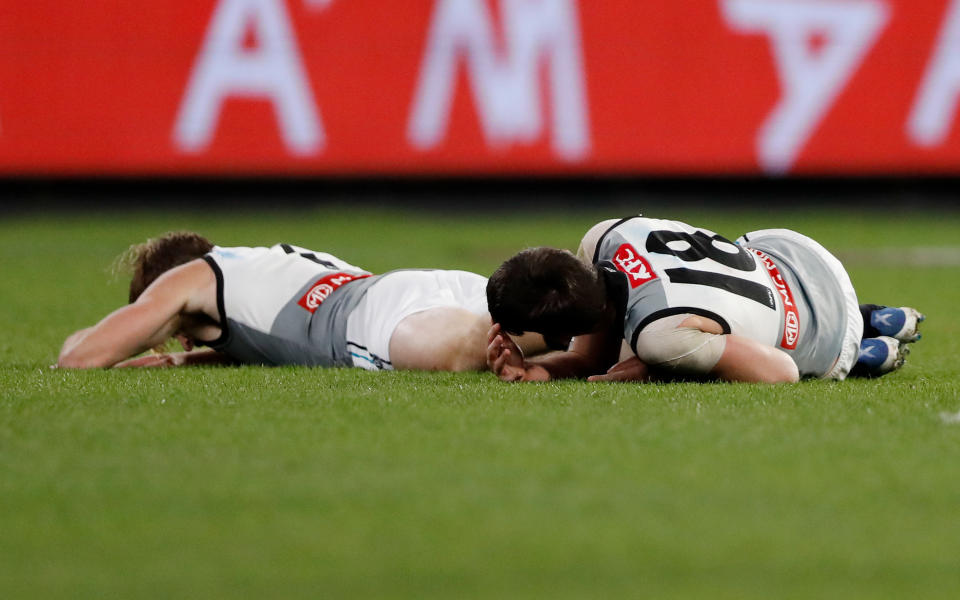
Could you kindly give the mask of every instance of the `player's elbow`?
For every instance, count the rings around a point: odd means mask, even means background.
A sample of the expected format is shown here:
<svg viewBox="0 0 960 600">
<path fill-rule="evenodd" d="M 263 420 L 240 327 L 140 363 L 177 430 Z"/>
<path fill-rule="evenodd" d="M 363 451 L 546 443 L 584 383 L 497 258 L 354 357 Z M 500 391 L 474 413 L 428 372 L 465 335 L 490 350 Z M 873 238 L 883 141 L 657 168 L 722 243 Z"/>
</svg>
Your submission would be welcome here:
<svg viewBox="0 0 960 600">
<path fill-rule="evenodd" d="M 82 369 L 100 368 L 112 366 L 113 362 L 101 357 L 95 356 L 76 348 L 63 351 L 59 356 L 57 363 L 57 368 Z"/>
<path fill-rule="evenodd" d="M 57 363 L 58 368 L 76 369 L 95 368 L 96 366 L 88 361 L 68 353 L 59 357 Z"/>
<path fill-rule="evenodd" d="M 83 369 L 96 368 L 98 365 L 92 363 L 72 356 L 60 356 L 57 362 L 57 368 L 76 369 Z"/>
<path fill-rule="evenodd" d="M 781 352 L 783 358 L 776 361 L 773 367 L 764 372 L 765 379 L 764 383 L 769 383 L 773 384 L 782 383 L 796 383 L 800 380 L 798 366 L 789 356 Z"/>
<path fill-rule="evenodd" d="M 781 383 L 797 383 L 800 379 L 798 367 L 794 360 L 786 353 L 774 348 L 769 348 L 766 352 L 766 356 L 764 360 L 759 360 L 757 364 L 763 364 L 762 368 L 756 371 L 756 381 L 762 383 L 778 384 Z"/>
</svg>

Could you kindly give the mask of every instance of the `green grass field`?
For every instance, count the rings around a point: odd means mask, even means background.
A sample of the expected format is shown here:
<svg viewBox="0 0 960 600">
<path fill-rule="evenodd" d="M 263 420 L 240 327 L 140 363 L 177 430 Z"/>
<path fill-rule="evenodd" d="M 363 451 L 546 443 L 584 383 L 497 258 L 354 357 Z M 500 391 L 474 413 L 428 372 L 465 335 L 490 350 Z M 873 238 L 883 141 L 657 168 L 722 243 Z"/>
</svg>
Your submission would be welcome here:
<svg viewBox="0 0 960 600">
<path fill-rule="evenodd" d="M 326 208 L 316 210 L 209 216 L 144 212 L 55 217 L 43 213 L 0 220 L 0 327 L 0 598 L 907 598 L 960 598 L 960 422 L 960 322 L 960 214 L 908 213 L 868 219 L 853 214 L 681 211 L 668 214 L 732 237 L 751 229 L 784 225 L 812 235 L 845 260 L 862 300 L 919 307 L 930 317 L 905 369 L 879 380 L 770 386 L 715 384 L 501 384 L 489 374 L 376 373 L 298 368 L 226 368 L 71 372 L 50 369 L 64 337 L 124 302 L 126 281 L 111 279 L 107 266 L 127 245 L 171 229 L 197 229 L 224 246 L 288 242 L 328 251 L 376 272 L 398 267 L 464 268 L 487 274 L 521 246 L 545 244 L 572 247 L 594 221 L 624 212 L 523 213 L 507 216 Z"/>
</svg>

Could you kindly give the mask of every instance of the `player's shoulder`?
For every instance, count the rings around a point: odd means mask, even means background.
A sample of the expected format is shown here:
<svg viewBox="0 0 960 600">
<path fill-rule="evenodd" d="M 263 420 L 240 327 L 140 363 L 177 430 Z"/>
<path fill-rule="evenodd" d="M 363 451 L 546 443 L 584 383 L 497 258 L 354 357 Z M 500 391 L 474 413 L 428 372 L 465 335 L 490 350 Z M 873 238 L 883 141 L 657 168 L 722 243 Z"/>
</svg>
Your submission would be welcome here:
<svg viewBox="0 0 960 600">
<path fill-rule="evenodd" d="M 227 247 L 215 245 L 206 255 L 219 262 L 222 261 L 242 260 L 259 255 L 270 250 L 269 248 L 252 246 L 231 246 Z"/>
<path fill-rule="evenodd" d="M 613 227 L 620 222 L 624 220 L 623 218 L 614 218 L 601 221 L 592 226 L 584 236 L 585 238 L 592 235 L 598 237 L 602 236 L 605 232 Z"/>
<path fill-rule="evenodd" d="M 592 264 L 599 243 L 604 234 L 624 219 L 620 218 L 614 218 L 602 221 L 592 226 L 582 238 L 576 254 L 581 261 L 587 264 Z"/>
<path fill-rule="evenodd" d="M 158 299 L 180 298 L 187 299 L 195 297 L 198 292 L 208 290 L 216 281 L 215 274 L 208 262 L 202 258 L 198 258 L 175 267 L 165 272 L 149 285 L 140 297 L 144 301 L 154 301 Z"/>
</svg>

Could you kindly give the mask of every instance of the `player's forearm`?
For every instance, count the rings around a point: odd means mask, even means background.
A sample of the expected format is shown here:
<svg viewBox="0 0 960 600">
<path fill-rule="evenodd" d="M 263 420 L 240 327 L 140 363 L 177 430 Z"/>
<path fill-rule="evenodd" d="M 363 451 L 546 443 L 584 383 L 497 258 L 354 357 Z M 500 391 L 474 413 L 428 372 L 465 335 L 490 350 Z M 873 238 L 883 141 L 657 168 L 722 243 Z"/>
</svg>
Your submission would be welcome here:
<svg viewBox="0 0 960 600">
<path fill-rule="evenodd" d="M 64 368 L 88 368 L 109 367 L 117 361 L 106 349 L 98 347 L 95 339 L 91 340 L 91 334 L 93 327 L 80 330 L 70 335 L 65 341 L 58 357 L 57 367 Z"/>
<path fill-rule="evenodd" d="M 87 335 L 91 328 L 85 328 L 75 332 L 66 338 L 64 342 L 59 355 L 61 358 L 65 355 L 73 351 L 76 347 Z"/>
<path fill-rule="evenodd" d="M 66 368 L 98 368 L 109 367 L 130 357 L 135 356 L 166 341 L 175 333 L 179 325 L 178 313 L 172 307 L 141 298 L 138 302 L 120 308 L 105 317 L 94 326 L 67 339 L 57 365 Z"/>
<path fill-rule="evenodd" d="M 148 355 L 123 361 L 113 366 L 117 368 L 156 368 L 186 366 L 194 366 L 232 364 L 236 362 L 226 355 L 210 349 L 185 352 L 178 352 Z"/>
<path fill-rule="evenodd" d="M 570 351 L 554 352 L 527 360 L 524 365 L 529 369 L 541 369 L 548 375 L 547 379 L 555 379 L 583 378 L 604 372 L 605 368 L 597 364 L 586 356 Z M 533 379 L 542 381 L 546 379 Z"/>
<path fill-rule="evenodd" d="M 83 335 L 76 339 L 71 336 L 64 345 L 58 358 L 57 367 L 62 368 L 69 368 L 82 369 L 110 367 L 127 357 L 117 353 L 115 349 L 98 344 L 96 339 L 91 340 L 89 335 Z"/>
<path fill-rule="evenodd" d="M 111 315 L 95 326 L 74 334 L 66 341 L 58 359 L 57 367 L 82 369 L 111 367 L 128 358 L 139 354 L 163 342 L 169 336 L 165 330 L 158 334 L 142 333 L 138 322 L 126 327 L 122 321 L 118 323 Z"/>
<path fill-rule="evenodd" d="M 218 365 L 225 364 L 237 364 L 236 361 L 227 355 L 212 349 L 198 350 L 189 352 L 177 353 L 181 355 L 181 365 L 186 366 Z"/>
<path fill-rule="evenodd" d="M 799 374 L 797 366 L 791 357 L 784 352 L 770 346 L 763 345 L 750 339 L 728 334 L 724 351 L 719 361 L 710 374 L 725 381 L 764 383 L 790 383 L 799 381 Z"/>
</svg>

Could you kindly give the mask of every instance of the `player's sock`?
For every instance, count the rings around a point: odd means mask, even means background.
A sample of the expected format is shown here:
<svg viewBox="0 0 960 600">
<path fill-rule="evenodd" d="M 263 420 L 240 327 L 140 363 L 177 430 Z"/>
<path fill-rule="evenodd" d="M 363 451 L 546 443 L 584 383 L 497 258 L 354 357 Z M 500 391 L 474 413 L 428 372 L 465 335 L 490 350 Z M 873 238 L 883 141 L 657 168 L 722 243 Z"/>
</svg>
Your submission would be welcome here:
<svg viewBox="0 0 960 600">
<path fill-rule="evenodd" d="M 877 377 L 898 369 L 903 366 L 910 348 L 893 337 L 885 336 L 861 339 L 859 359 L 851 371 L 850 376 L 871 377 Z"/>
<path fill-rule="evenodd" d="M 921 336 L 918 330 L 918 324 L 925 320 L 925 316 L 915 309 L 908 307 L 887 307 L 875 305 L 861 305 L 860 309 L 864 319 L 864 338 L 872 338 L 882 336 L 894 337 L 901 342 L 910 343 L 918 340 Z"/>
</svg>

